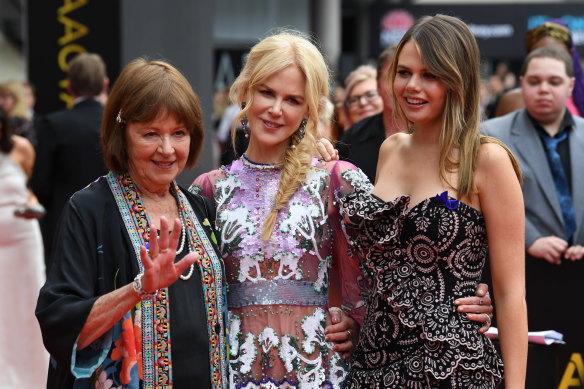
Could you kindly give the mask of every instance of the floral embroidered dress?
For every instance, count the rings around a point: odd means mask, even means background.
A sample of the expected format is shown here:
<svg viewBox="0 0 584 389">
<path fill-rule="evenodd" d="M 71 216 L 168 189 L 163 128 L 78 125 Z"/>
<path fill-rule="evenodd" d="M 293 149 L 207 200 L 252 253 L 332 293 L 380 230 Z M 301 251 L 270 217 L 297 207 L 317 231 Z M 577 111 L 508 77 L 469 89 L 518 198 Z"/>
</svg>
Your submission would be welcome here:
<svg viewBox="0 0 584 389">
<path fill-rule="evenodd" d="M 478 333 L 479 323 L 472 322 L 456 311 L 453 300 L 473 294 L 479 282 L 487 254 L 487 240 L 484 217 L 478 210 L 448 197 L 447 192 L 425 200 L 409 209 L 410 196 L 403 196 L 386 203 L 371 193 L 358 190 L 339 199 L 346 229 L 355 252 L 364 259 L 363 265 L 372 279 L 372 289 L 366 301 L 367 309 L 348 381 L 351 388 L 494 388 L 502 376 L 502 363 L 489 339 Z"/>
<path fill-rule="evenodd" d="M 347 162 L 321 163 L 314 160 L 304 183 L 292 196 L 287 207 L 279 213 L 271 239 L 265 243 L 261 238 L 262 225 L 271 208 L 280 179 L 280 170 L 273 166 L 252 163 L 244 156 L 226 167 L 200 176 L 190 190 L 214 199 L 217 207 L 216 225 L 221 237 L 220 249 L 225 261 L 228 286 L 227 298 L 229 310 L 229 379 L 231 388 L 340 388 L 349 368 L 324 339 L 324 328 L 330 322 L 327 309 L 329 298 L 329 274 L 333 260 L 338 273 L 330 280 L 342 278 L 342 286 L 330 295 L 342 295 L 342 304 L 359 322 L 363 304 L 358 282 L 362 280 L 357 262 L 348 256 L 346 239 L 340 229 L 340 216 L 334 197 L 335 192 L 342 194 L 352 191 L 355 186 L 371 186 L 362 172 Z"/>
</svg>

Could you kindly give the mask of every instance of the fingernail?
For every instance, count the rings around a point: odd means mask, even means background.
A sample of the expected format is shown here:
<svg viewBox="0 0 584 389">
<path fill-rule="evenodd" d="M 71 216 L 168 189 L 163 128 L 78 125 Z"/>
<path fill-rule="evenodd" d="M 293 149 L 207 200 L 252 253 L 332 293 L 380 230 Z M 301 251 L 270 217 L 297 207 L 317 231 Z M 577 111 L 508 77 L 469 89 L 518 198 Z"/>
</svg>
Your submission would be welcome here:
<svg viewBox="0 0 584 389">
<path fill-rule="evenodd" d="M 328 341 L 326 342 L 330 341 L 330 337 L 329 336 L 325 336 L 325 341 Z"/>
</svg>

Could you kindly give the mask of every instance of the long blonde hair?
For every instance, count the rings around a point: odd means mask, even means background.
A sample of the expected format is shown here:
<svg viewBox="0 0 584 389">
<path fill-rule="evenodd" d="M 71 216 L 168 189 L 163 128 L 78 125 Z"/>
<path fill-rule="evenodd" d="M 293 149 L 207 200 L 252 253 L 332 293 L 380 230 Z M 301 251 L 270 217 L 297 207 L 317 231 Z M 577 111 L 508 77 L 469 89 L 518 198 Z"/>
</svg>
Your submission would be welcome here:
<svg viewBox="0 0 584 389">
<path fill-rule="evenodd" d="M 397 47 L 390 71 L 390 81 L 392 85 L 396 76 L 398 58 L 405 44 L 410 41 L 416 45 L 426 67 L 443 82 L 447 90 L 441 130 L 439 140 L 440 152 L 439 167 L 441 179 L 447 184 L 457 190 L 459 198 L 470 196 L 474 189 L 474 174 L 476 167 L 478 151 L 481 143 L 490 142 L 498 143 L 508 151 L 519 178 L 520 173 L 516 159 L 507 147 L 495 139 L 482 137 L 479 133 L 480 119 L 480 55 L 476 39 L 466 24 L 457 18 L 439 14 L 435 16 L 426 16 L 418 19 L 402 38 Z M 447 172 L 458 171 L 458 183 L 451 183 L 447 178 Z M 405 114 L 397 102 L 395 92 L 393 96 L 397 113 L 407 123 Z M 457 148 L 460 153 L 454 153 Z"/>
<path fill-rule="evenodd" d="M 286 30 L 263 39 L 251 49 L 244 67 L 230 89 L 230 100 L 239 104 L 246 102 L 245 106 L 236 118 L 232 130 L 232 139 L 234 139 L 237 124 L 246 114 L 253 103 L 254 89 L 266 79 L 281 70 L 290 66 L 297 66 L 304 76 L 306 81 L 306 88 L 305 95 L 308 111 L 304 138 L 293 148 L 288 146 L 283 159 L 279 165 L 281 169 L 279 187 L 271 210 L 264 223 L 262 234 L 262 240 L 268 240 L 272 233 L 276 220 L 279 211 L 286 206 L 290 198 L 306 178 L 314 152 L 314 145 L 317 138 L 319 117 L 325 108 L 329 90 L 329 72 L 323 56 L 310 39 L 295 31 Z M 290 142 L 296 143 L 298 139 L 297 135 L 292 135 Z"/>
</svg>

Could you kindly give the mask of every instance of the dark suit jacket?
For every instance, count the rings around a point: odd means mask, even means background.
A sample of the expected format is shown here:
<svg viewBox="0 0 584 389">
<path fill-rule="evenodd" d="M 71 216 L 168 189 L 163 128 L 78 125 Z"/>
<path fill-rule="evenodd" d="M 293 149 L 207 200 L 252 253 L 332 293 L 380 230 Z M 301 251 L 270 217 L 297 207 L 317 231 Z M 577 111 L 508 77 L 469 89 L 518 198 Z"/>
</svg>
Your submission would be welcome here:
<svg viewBox="0 0 584 389">
<path fill-rule="evenodd" d="M 561 237 L 565 237 L 563 220 L 551 172 L 544 147 L 524 108 L 503 116 L 483 122 L 482 130 L 485 134 L 493 136 L 504 142 L 515 154 L 522 169 L 524 181 L 522 187 L 525 206 L 526 222 L 526 249 L 539 237 L 555 235 Z M 570 352 L 584 352 L 584 312 L 578 308 L 582 302 L 582 276 L 584 272 L 584 260 L 576 261 L 563 261 L 560 266 L 551 265 L 542 259 L 526 256 L 526 296 L 528 308 L 528 321 L 530 331 L 555 330 L 564 334 L 567 345 L 561 349 L 562 358 L 567 363 Z M 584 118 L 574 117 L 575 124 L 569 138 L 573 203 L 577 225 L 572 244 L 584 245 L 584 160 L 583 156 L 584 144 Z"/>
<path fill-rule="evenodd" d="M 352 163 L 364 172 L 372 183 L 375 181 L 379 152 L 381 145 L 386 138 L 385 130 L 383 122 L 383 113 L 382 113 L 365 118 L 351 126 L 342 136 L 337 145 L 341 159 Z"/>
<path fill-rule="evenodd" d="M 524 109 L 520 109 L 504 116 L 484 122 L 482 128 L 484 133 L 500 139 L 512 150 L 518 159 L 523 173 L 523 191 L 526 214 L 526 247 L 530 246 L 537 238 L 554 235 L 565 238 L 565 232 L 561 210 L 545 149 L 532 123 Z M 584 174 L 584 160 L 583 156 L 584 146 L 584 118 L 574 117 L 575 124 L 569 139 L 573 203 L 577 226 L 573 239 L 574 244 L 584 245 Z"/>
<path fill-rule="evenodd" d="M 71 109 L 58 111 L 39 118 L 35 124 L 38 139 L 37 154 L 31 182 L 32 189 L 47 210 L 47 215 L 41 221 L 41 226 L 45 248 L 45 258 L 49 258 L 52 240 L 61 211 L 73 193 L 83 188 L 100 176 L 107 172 L 104 164 L 99 135 L 103 111 L 103 105 L 91 97 L 81 101 Z"/>
</svg>

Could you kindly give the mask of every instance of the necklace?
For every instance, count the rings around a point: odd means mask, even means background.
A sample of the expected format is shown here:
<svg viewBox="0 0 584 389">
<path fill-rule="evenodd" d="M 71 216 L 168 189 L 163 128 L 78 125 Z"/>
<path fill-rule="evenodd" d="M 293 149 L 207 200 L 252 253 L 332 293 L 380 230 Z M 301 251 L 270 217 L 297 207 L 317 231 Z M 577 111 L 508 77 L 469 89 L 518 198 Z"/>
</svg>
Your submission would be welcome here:
<svg viewBox="0 0 584 389">
<path fill-rule="evenodd" d="M 244 165 L 245 166 L 249 168 L 256 169 L 275 169 L 279 167 L 275 164 L 268 164 L 255 162 L 251 160 L 243 153 L 242 156 L 242 161 Z"/>
<path fill-rule="evenodd" d="M 179 247 L 176 252 L 176 255 L 180 254 L 183 251 L 186 239 L 186 229 L 182 219 L 181 217 L 181 222 L 180 224 L 182 232 L 181 233 L 181 242 Z M 185 281 L 189 280 L 192 276 L 194 271 L 194 264 L 191 264 L 189 268 L 188 273 L 185 275 L 179 275 L 180 279 Z"/>
<path fill-rule="evenodd" d="M 184 248 L 186 232 L 184 231 L 186 230 L 183 222 L 181 217 L 181 219 L 180 226 L 182 231 L 181 236 L 181 242 L 179 247 L 176 252 L 177 255 L 181 253 L 182 252 Z"/>
<path fill-rule="evenodd" d="M 188 271 L 187 275 L 179 275 L 180 279 L 185 281 L 190 279 L 192 277 L 194 270 L 194 264 L 191 264 Z"/>
</svg>

